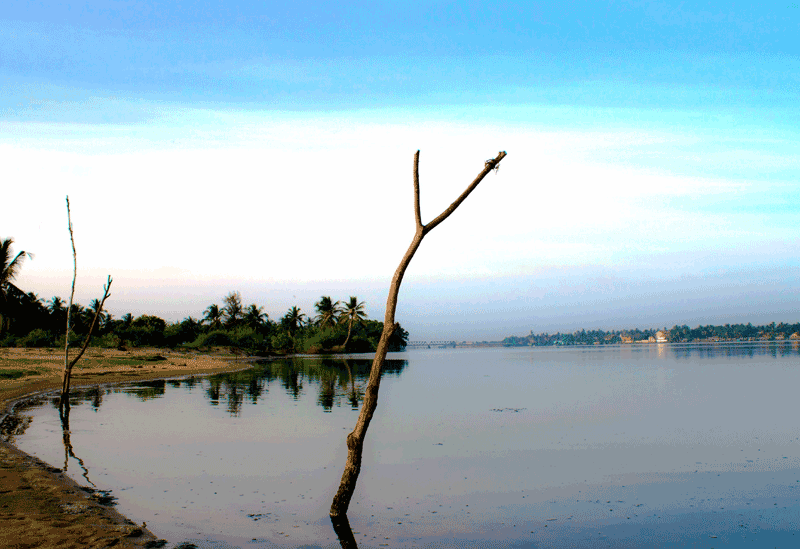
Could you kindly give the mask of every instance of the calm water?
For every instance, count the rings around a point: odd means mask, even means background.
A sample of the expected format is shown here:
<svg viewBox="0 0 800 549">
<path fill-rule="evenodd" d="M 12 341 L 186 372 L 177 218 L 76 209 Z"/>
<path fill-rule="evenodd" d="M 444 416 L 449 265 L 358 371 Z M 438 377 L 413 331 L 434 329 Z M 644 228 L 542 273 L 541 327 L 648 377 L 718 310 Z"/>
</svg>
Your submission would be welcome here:
<svg viewBox="0 0 800 549">
<path fill-rule="evenodd" d="M 362 471 L 348 517 L 359 547 L 796 547 L 800 541 L 800 403 L 800 349 L 794 345 L 655 346 L 428 350 L 392 354 L 383 378 L 378 409 L 367 437 Z M 369 365 L 368 356 L 345 360 L 281 360 L 233 374 L 136 384 L 76 394 L 70 413 L 69 447 L 65 442 L 56 407 L 46 399 L 19 413 L 32 419 L 15 438 L 17 446 L 57 467 L 64 467 L 79 483 L 112 491 L 120 511 L 174 545 L 188 541 L 200 547 L 339 547 L 327 513 L 346 458 L 345 436 L 355 423 Z"/>
</svg>

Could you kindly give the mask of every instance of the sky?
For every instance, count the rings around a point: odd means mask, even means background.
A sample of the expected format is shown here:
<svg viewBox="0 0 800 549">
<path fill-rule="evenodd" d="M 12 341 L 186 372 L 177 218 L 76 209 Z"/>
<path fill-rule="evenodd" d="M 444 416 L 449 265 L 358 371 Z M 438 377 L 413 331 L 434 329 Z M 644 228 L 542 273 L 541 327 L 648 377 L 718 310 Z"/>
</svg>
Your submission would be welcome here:
<svg viewBox="0 0 800 549">
<path fill-rule="evenodd" d="M 14 237 L 14 249 L 32 252 L 15 282 L 47 301 L 55 295 L 68 299 L 73 269 L 64 198 L 69 194 L 78 260 L 76 300 L 85 305 L 100 296 L 107 274 L 113 277 L 110 314 L 155 314 L 170 321 L 202 317 L 204 309 L 234 290 L 277 320 L 294 304 L 310 315 L 321 295 L 365 300 L 368 316 L 382 321 L 389 282 L 414 233 L 412 172 L 414 151 L 419 150 L 423 223 L 441 213 L 501 149 L 509 154 L 447 221 L 426 236 L 404 279 L 396 317 L 414 340 L 493 340 L 533 332 L 735 323 L 799 322 L 800 299 L 800 7 L 797 3 L 705 2 L 399 2 L 29 1 L 6 0 L 0 18 L 0 154 L 3 163 L 0 238 Z"/>
</svg>

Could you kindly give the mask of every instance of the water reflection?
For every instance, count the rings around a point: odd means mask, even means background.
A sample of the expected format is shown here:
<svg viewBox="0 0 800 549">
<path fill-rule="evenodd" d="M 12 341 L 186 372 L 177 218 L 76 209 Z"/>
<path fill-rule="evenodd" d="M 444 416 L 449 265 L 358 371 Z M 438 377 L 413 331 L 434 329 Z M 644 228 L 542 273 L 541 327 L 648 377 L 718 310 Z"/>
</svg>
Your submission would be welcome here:
<svg viewBox="0 0 800 549">
<path fill-rule="evenodd" d="M 793 340 L 792 341 L 762 342 L 729 342 L 674 344 L 659 344 L 659 357 L 662 357 L 662 348 L 673 356 L 682 359 L 735 358 L 750 359 L 761 356 L 775 358 L 782 357 L 800 356 L 800 342 Z"/>
<path fill-rule="evenodd" d="M 371 366 L 371 359 L 351 358 L 289 358 L 255 363 L 253 368 L 236 372 L 217 374 L 201 378 L 193 376 L 181 379 L 140 381 L 128 385 L 106 388 L 97 387 L 75 391 L 71 394 L 70 403 L 73 407 L 87 402 L 96 412 L 103 403 L 104 392 L 129 394 L 142 401 L 164 398 L 168 386 L 177 389 L 183 387 L 191 390 L 200 384 L 210 405 L 215 406 L 223 405 L 230 416 L 239 417 L 245 399 L 253 405 L 267 398 L 271 385 L 276 382 L 284 392 L 294 400 L 299 400 L 312 389 L 317 390 L 316 403 L 326 412 L 330 412 L 336 407 L 347 406 L 354 410 L 359 409 L 364 396 L 364 390 Z M 7 424 L 2 431 L 8 437 L 24 432 L 24 417 L 17 414 L 11 414 L 3 420 Z M 386 360 L 383 376 L 399 376 L 407 366 L 407 360 Z M 65 419 L 68 431 L 68 410 Z"/>
<path fill-rule="evenodd" d="M 71 457 L 78 462 L 83 472 L 82 475 L 89 484 L 96 486 L 90 479 L 88 469 L 83 460 L 75 455 L 71 440 L 71 433 L 69 423 L 69 419 L 71 406 L 67 401 L 64 406 L 59 408 L 60 421 L 62 430 L 62 440 L 64 448 L 64 462 L 63 471 L 68 472 L 69 458 Z M 95 409 L 99 408 L 101 400 L 100 396 L 101 388 L 95 388 L 85 393 L 87 398 L 91 399 L 92 404 Z"/>
<path fill-rule="evenodd" d="M 125 387 L 124 392 L 130 394 L 137 396 L 140 400 L 145 401 L 163 397 L 165 393 L 167 381 L 165 380 L 151 380 L 138 382 L 134 386 Z"/>
<path fill-rule="evenodd" d="M 341 545 L 342 549 L 358 549 L 358 546 L 348 519 L 346 515 L 342 515 L 335 518 L 331 516 L 331 523 Z"/>
<path fill-rule="evenodd" d="M 362 476 L 351 523 L 330 521 L 327 507 L 340 479 L 346 433 L 352 429 L 371 365 L 370 359 L 285 359 L 259 364 L 249 371 L 106 388 L 75 394 L 69 420 L 60 426 L 48 399 L 42 409 L 19 411 L 34 418 L 29 428 L 21 416 L 14 422 L 21 448 L 57 466 L 65 455 L 83 457 L 91 481 L 120 493 L 121 512 L 171 535 L 170 543 L 192 542 L 198 546 L 259 546 L 323 547 L 390 546 L 484 547 L 491 544 L 565 547 L 588 546 L 587 536 L 599 536 L 613 546 L 662 546 L 676 528 L 723 537 L 740 528 L 726 526 L 739 513 L 753 512 L 789 531 L 796 531 L 797 497 L 800 490 L 800 432 L 796 426 L 799 345 L 783 344 L 685 345 L 649 345 L 601 348 L 454 350 L 411 351 L 389 365 L 387 381 L 370 441 L 374 451 Z M 70 474 L 84 485 L 76 457 Z"/>
</svg>

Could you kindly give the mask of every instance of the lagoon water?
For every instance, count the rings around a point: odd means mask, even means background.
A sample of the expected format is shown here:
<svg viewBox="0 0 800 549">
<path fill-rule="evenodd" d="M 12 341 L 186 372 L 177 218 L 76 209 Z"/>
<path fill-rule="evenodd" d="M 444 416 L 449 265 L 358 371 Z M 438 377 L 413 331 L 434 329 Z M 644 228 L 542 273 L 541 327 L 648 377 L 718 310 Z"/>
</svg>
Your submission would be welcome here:
<svg viewBox="0 0 800 549">
<path fill-rule="evenodd" d="M 797 547 L 800 540 L 800 473 L 800 347 L 785 344 L 658 345 L 592 347 L 416 350 L 389 355 L 376 414 L 367 436 L 362 471 L 348 515 L 357 547 Z M 66 444 L 58 412 L 49 398 L 18 411 L 31 420 L 14 441 L 19 448 L 67 471 L 81 484 L 111 491 L 121 512 L 170 542 L 169 548 L 186 541 L 200 547 L 338 547 L 340 543 L 326 515 L 346 458 L 345 437 L 355 423 L 371 356 L 353 356 L 346 359 L 291 359 L 272 361 L 238 373 L 101 388 L 74 395 Z"/>
</svg>

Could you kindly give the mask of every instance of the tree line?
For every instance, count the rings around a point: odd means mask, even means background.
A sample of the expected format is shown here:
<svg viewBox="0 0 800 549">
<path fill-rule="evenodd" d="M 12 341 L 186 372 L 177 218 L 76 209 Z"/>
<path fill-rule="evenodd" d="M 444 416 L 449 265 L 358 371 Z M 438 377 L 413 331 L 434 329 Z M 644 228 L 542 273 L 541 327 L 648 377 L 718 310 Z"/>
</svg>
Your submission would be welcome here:
<svg viewBox="0 0 800 549">
<path fill-rule="evenodd" d="M 275 322 L 256 303 L 245 307 L 240 293 L 235 290 L 223 298 L 222 304 L 210 304 L 199 319 L 189 316 L 176 323 L 169 323 L 157 316 L 147 314 L 135 317 L 130 312 L 117 319 L 107 312 L 99 311 L 99 326 L 93 333 L 91 345 L 108 348 L 141 347 L 166 347 L 207 348 L 215 346 L 226 346 L 261 354 L 278 353 L 370 352 L 375 350 L 383 329 L 383 323 L 368 319 L 362 303 L 354 295 L 346 302 L 332 300 L 331 296 L 323 296 L 315 305 L 316 315 L 308 316 L 295 305 Z M 58 295 L 45 302 L 33 292 L 24 292 L 13 283 L 25 259 L 34 257 L 24 250 L 14 255 L 12 251 L 13 238 L 0 239 L 0 347 L 64 347 L 68 304 Z M 82 340 L 89 332 L 95 315 L 103 304 L 96 298 L 86 307 L 73 302 L 70 312 L 71 327 L 70 344 Z M 398 323 L 390 336 L 389 345 L 391 351 L 404 350 L 409 334 Z"/>
<path fill-rule="evenodd" d="M 155 315 L 146 314 L 135 317 L 129 312 L 118 319 L 105 312 L 101 312 L 99 325 L 90 341 L 92 346 L 110 348 L 141 347 L 179 347 L 200 349 L 218 346 L 231 347 L 262 354 L 277 353 L 367 352 L 375 350 L 383 328 L 383 323 L 368 319 L 362 303 L 353 296 L 348 302 L 333 301 L 330 296 L 323 296 L 315 305 L 316 315 L 307 315 L 296 305 L 275 322 L 256 303 L 245 307 L 239 291 L 231 292 L 218 304 L 211 304 L 204 310 L 202 318 L 186 317 L 181 322 L 170 323 Z M 26 293 L 11 285 L 7 290 L 3 310 L 4 323 L 0 331 L 0 347 L 63 347 L 67 305 L 58 295 L 45 302 L 32 292 Z M 96 298 L 86 307 L 74 302 L 71 312 L 72 331 L 69 342 L 76 342 L 85 337 L 100 303 Z M 408 332 L 398 325 L 391 340 L 392 350 L 403 350 L 408 340 Z"/>
<path fill-rule="evenodd" d="M 581 329 L 571 333 L 531 333 L 526 336 L 508 336 L 502 342 L 504 346 L 541 346 L 564 345 L 600 345 L 657 341 L 658 331 L 670 342 L 677 343 L 724 341 L 751 341 L 800 340 L 800 323 L 773 323 L 755 326 L 751 324 L 700 325 L 693 329 L 687 325 L 675 326 L 670 329 L 647 329 L 613 330 L 609 331 Z"/>
</svg>

